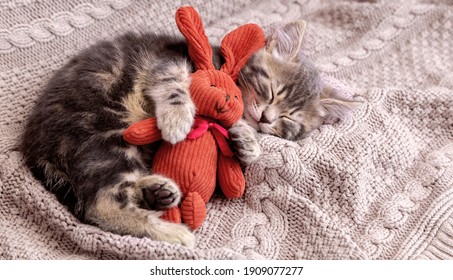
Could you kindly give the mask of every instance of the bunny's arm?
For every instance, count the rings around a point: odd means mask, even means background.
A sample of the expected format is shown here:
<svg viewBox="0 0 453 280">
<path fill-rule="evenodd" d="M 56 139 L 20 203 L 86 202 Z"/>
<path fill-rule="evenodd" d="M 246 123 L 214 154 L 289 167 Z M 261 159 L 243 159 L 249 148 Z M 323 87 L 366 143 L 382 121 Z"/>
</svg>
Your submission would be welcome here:
<svg viewBox="0 0 453 280">
<path fill-rule="evenodd" d="M 127 142 L 134 145 L 144 145 L 152 143 L 162 139 L 161 133 L 157 126 L 157 122 L 156 118 L 150 118 L 143 120 L 133 124 L 126 129 L 123 134 L 123 137 L 125 140 Z"/>
<path fill-rule="evenodd" d="M 228 157 L 224 155 L 220 151 L 218 159 L 217 173 L 219 185 L 226 197 L 231 199 L 235 198 L 239 198 L 243 194 L 245 187 L 245 179 L 238 160 L 234 157 Z"/>
</svg>

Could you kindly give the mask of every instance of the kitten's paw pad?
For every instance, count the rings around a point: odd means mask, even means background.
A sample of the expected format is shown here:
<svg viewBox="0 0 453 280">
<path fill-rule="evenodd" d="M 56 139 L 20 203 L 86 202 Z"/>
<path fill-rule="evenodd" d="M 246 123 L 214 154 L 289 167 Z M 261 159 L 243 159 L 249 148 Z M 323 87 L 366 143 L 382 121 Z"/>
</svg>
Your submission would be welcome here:
<svg viewBox="0 0 453 280">
<path fill-rule="evenodd" d="M 239 160 L 246 164 L 250 164 L 256 162 L 259 158 L 261 154 L 261 148 L 258 141 L 255 136 L 255 133 L 249 129 L 245 129 L 244 127 L 232 127 L 229 131 L 230 137 L 233 143 L 233 145 L 236 150 Z"/>
<path fill-rule="evenodd" d="M 141 179 L 137 182 L 142 190 L 143 197 L 146 202 L 151 209 L 160 210 L 171 208 L 177 205 L 181 198 L 181 193 L 177 185 L 172 180 L 156 175 L 151 176 L 147 177 Z"/>
<path fill-rule="evenodd" d="M 160 115 L 158 113 L 157 120 L 157 124 L 161 131 L 162 137 L 164 140 L 174 144 L 181 141 L 185 139 L 187 135 L 190 131 L 194 123 L 195 109 L 194 105 L 191 103 L 180 105 L 174 105 L 173 107 L 167 108 L 167 110 Z"/>
</svg>

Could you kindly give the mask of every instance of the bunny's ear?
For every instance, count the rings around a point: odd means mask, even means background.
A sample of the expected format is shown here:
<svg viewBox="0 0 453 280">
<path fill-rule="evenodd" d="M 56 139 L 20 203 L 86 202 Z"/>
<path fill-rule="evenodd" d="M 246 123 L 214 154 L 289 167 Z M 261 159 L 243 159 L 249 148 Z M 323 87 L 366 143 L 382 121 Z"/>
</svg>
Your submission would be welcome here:
<svg viewBox="0 0 453 280">
<path fill-rule="evenodd" d="M 215 68 L 212 62 L 212 49 L 210 45 L 207 37 L 205 34 L 202 21 L 199 15 L 195 9 L 190 6 L 186 6 L 178 9 L 176 13 L 176 22 L 179 29 L 186 39 L 188 44 L 189 55 L 194 63 L 197 70 L 214 70 Z"/>
<path fill-rule="evenodd" d="M 257 24 L 247 24 L 241 26 L 227 34 L 222 41 L 221 46 L 221 51 L 225 59 L 225 64 L 219 69 L 232 77 L 234 81 L 236 81 L 238 73 L 248 60 L 256 51 L 265 46 L 265 36 L 263 31 Z"/>
</svg>

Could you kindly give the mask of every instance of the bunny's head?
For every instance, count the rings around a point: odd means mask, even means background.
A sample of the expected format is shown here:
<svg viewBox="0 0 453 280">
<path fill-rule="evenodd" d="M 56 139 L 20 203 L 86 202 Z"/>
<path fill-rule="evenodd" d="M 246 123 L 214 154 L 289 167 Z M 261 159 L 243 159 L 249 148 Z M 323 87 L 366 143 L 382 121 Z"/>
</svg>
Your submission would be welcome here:
<svg viewBox="0 0 453 280">
<path fill-rule="evenodd" d="M 205 34 L 202 22 L 196 10 L 192 7 L 180 7 L 176 14 L 176 20 L 178 28 L 185 37 L 188 45 L 189 54 L 196 68 L 196 72 L 192 74 L 190 89 L 191 97 L 197 108 L 197 114 L 217 120 L 224 126 L 228 128 L 240 119 L 243 113 L 243 103 L 241 91 L 236 84 L 237 76 L 239 72 L 253 53 L 265 46 L 265 38 L 264 33 L 261 28 L 254 24 L 247 24 L 239 27 L 225 36 L 221 43 L 221 52 L 226 62 L 221 66 L 220 70 L 216 70 L 212 61 L 212 49 Z"/>
</svg>

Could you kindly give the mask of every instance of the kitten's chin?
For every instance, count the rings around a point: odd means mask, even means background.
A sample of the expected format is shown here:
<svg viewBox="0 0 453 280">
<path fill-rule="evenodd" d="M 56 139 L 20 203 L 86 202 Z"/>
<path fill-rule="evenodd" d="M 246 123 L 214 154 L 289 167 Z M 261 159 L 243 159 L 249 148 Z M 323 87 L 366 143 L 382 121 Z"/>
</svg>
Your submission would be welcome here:
<svg viewBox="0 0 453 280">
<path fill-rule="evenodd" d="M 270 125 L 272 124 L 261 123 L 259 123 L 257 124 L 258 128 L 257 130 L 266 134 L 275 135 L 277 136 L 276 133 L 275 129 Z"/>
</svg>

